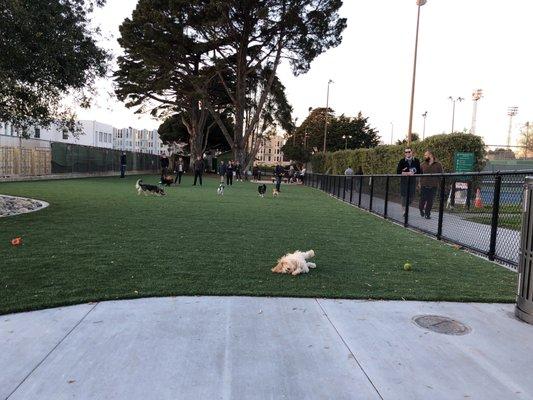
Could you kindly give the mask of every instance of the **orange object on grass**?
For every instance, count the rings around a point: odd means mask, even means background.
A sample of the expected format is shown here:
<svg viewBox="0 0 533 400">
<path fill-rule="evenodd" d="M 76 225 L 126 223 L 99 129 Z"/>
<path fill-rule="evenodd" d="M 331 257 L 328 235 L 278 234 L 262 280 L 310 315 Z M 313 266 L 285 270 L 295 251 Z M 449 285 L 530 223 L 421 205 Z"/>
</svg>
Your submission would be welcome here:
<svg viewBox="0 0 533 400">
<path fill-rule="evenodd" d="M 483 208 L 483 202 L 482 202 L 480 189 L 478 188 L 476 192 L 476 197 L 474 203 L 475 208 Z"/>
<path fill-rule="evenodd" d="M 11 240 L 11 244 L 14 246 L 18 246 L 22 244 L 22 238 L 20 237 L 16 237 L 18 238 L 15 238 Z"/>
</svg>

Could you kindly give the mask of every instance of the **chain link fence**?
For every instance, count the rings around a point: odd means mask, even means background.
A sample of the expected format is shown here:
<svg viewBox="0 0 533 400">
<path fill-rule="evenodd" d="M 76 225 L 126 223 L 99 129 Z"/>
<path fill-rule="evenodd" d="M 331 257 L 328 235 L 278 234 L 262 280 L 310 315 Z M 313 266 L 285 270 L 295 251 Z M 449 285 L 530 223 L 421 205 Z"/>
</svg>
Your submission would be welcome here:
<svg viewBox="0 0 533 400">
<path fill-rule="evenodd" d="M 350 176 L 315 174 L 308 174 L 305 181 L 306 185 L 322 190 L 334 197 L 398 223 L 463 247 L 517 269 L 522 221 L 521 214 L 523 203 L 523 188 L 526 176 L 533 176 L 533 171 L 516 171 L 518 172 L 490 173 L 441 174 L 407 176 L 395 175 L 358 175 Z"/>
</svg>

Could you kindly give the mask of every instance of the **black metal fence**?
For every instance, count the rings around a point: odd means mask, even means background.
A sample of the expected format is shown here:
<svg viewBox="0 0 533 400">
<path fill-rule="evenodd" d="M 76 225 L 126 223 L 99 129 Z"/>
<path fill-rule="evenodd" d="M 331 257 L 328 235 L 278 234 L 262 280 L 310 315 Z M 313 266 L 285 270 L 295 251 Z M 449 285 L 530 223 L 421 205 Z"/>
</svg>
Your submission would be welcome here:
<svg viewBox="0 0 533 400">
<path fill-rule="evenodd" d="M 395 175 L 361 175 L 347 176 L 316 174 L 307 174 L 305 185 L 319 189 L 339 199 L 393 221 L 463 247 L 515 268 L 517 267 L 522 219 L 521 215 L 523 204 L 523 188 L 526 176 L 533 176 L 533 170 L 499 173 L 440 174 L 407 176 Z"/>
</svg>

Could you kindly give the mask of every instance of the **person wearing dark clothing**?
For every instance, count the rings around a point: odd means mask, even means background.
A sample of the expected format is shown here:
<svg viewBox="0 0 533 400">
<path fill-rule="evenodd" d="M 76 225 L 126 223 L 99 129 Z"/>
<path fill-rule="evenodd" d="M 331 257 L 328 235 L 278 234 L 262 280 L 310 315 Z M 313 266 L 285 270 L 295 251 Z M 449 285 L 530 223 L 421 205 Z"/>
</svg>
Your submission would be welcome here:
<svg viewBox="0 0 533 400">
<path fill-rule="evenodd" d="M 121 175 L 120 178 L 124 178 L 125 176 L 126 167 L 127 163 L 126 153 L 124 152 L 123 151 L 120 157 L 120 171 Z"/>
<path fill-rule="evenodd" d="M 160 162 L 161 168 L 161 182 L 163 182 L 163 177 L 167 175 L 168 175 L 168 168 L 170 164 L 168 157 L 165 155 L 163 155 Z"/>
<path fill-rule="evenodd" d="M 224 161 L 221 161 L 218 167 L 218 174 L 220 177 L 220 183 L 224 183 L 224 178 L 226 174 L 227 167 L 224 163 Z"/>
<path fill-rule="evenodd" d="M 422 176 L 420 179 L 420 197 L 419 208 L 421 216 L 427 219 L 431 219 L 431 212 L 435 196 L 440 182 L 440 178 L 435 176 Z M 421 165 L 422 174 L 438 174 L 443 173 L 443 168 L 441 163 L 437 161 L 432 151 L 426 150 L 423 163 Z"/>
<path fill-rule="evenodd" d="M 229 161 L 228 165 L 226 167 L 226 184 L 232 187 L 233 181 L 234 166 L 232 162 L 233 161 Z"/>
<path fill-rule="evenodd" d="M 240 163 L 241 162 L 237 162 L 235 166 L 236 180 L 238 181 L 242 181 L 242 167 Z"/>
<path fill-rule="evenodd" d="M 278 163 L 275 168 L 274 173 L 276 180 L 276 189 L 279 193 L 280 192 L 281 182 L 283 177 L 285 173 L 285 171 L 282 166 Z"/>
<path fill-rule="evenodd" d="M 402 176 L 400 184 L 400 188 L 402 200 L 403 211 L 405 215 L 407 209 L 415 196 L 416 186 L 416 179 L 413 175 L 421 174 L 421 170 L 420 161 L 416 158 L 414 156 L 411 148 L 406 148 L 404 152 L 405 157 L 399 161 L 397 168 L 397 174 L 401 174 Z M 412 179 L 408 177 L 412 175 Z"/>
<path fill-rule="evenodd" d="M 184 172 L 184 165 L 183 160 L 181 157 L 175 162 L 174 167 L 174 172 L 176 173 L 176 177 L 174 183 L 178 182 L 178 184 L 182 184 L 181 183 L 182 176 Z"/>
<path fill-rule="evenodd" d="M 197 158 L 194 163 L 194 184 L 192 185 L 196 186 L 197 182 L 198 178 L 200 186 L 202 186 L 202 176 L 205 169 L 205 164 L 201 156 L 197 156 Z"/>
</svg>

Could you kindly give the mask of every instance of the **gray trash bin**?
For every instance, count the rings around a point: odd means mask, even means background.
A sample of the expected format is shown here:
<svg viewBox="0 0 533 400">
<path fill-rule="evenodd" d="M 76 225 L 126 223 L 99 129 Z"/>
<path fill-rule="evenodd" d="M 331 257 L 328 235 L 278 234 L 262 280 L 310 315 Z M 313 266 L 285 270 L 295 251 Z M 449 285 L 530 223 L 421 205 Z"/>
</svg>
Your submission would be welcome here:
<svg viewBox="0 0 533 400">
<path fill-rule="evenodd" d="M 533 324 L 533 177 L 527 177 L 525 185 L 523 212 L 523 218 L 521 238 L 519 266 L 519 283 L 516 308 L 515 313 L 517 317 L 526 322 Z"/>
</svg>

